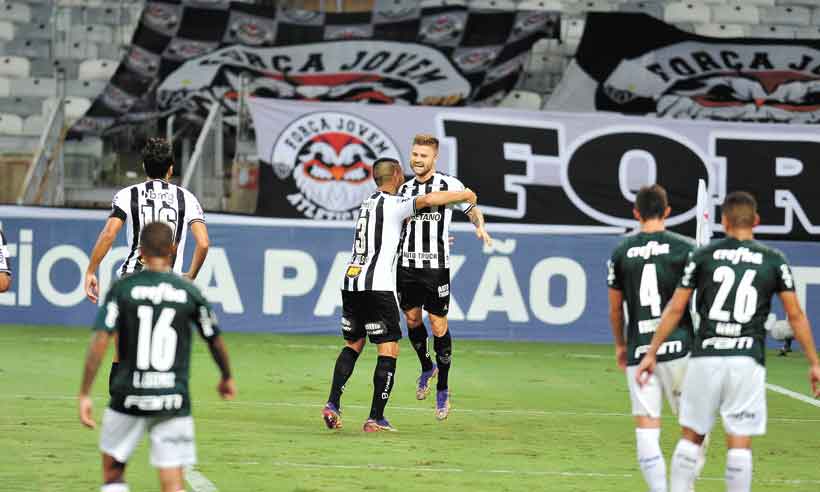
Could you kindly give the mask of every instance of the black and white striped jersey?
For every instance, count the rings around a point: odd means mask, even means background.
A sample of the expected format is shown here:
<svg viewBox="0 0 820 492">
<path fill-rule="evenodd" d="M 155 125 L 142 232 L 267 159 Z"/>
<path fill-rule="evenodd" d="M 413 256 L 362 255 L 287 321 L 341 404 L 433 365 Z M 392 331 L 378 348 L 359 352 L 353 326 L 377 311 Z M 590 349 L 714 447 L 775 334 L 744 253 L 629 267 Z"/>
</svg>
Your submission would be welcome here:
<svg viewBox="0 0 820 492">
<path fill-rule="evenodd" d="M 204 214 L 200 204 L 194 195 L 187 190 L 159 179 L 154 179 L 122 189 L 114 196 L 111 217 L 116 217 L 124 221 L 130 253 L 118 271 L 120 275 L 141 271 L 143 266 L 140 260 L 139 243 L 140 232 L 146 224 L 156 221 L 166 222 L 174 231 L 178 254 L 174 258 L 173 270 L 178 273 L 182 273 L 183 263 L 183 253 L 189 225 L 198 221 L 204 223 Z"/>
<path fill-rule="evenodd" d="M 346 270 L 341 290 L 350 291 L 396 291 L 396 265 L 403 229 L 403 221 L 415 213 L 415 198 L 397 196 L 378 191 L 362 202 L 356 224 L 351 260 Z"/>
<path fill-rule="evenodd" d="M 413 268 L 449 268 L 449 227 L 452 217 L 452 212 L 454 208 L 467 214 L 474 206 L 468 202 L 463 202 L 441 207 L 432 207 L 418 210 L 406 225 L 403 239 L 401 255 L 401 266 Z M 404 183 L 399 189 L 398 194 L 407 197 L 414 197 L 436 191 L 461 191 L 466 188 L 457 178 L 437 172 L 425 182 L 421 182 L 414 178 Z"/>
<path fill-rule="evenodd" d="M 1 229 L 0 232 L 0 273 L 11 275 L 11 269 L 9 263 L 9 251 L 8 251 L 6 239 Z"/>
</svg>

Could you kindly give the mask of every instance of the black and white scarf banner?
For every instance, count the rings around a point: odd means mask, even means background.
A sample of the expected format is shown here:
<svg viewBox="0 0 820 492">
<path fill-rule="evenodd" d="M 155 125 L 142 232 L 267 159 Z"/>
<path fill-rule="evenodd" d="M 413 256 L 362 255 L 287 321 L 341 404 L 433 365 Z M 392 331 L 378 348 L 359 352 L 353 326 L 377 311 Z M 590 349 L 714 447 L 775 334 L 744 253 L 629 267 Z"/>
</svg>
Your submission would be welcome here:
<svg viewBox="0 0 820 492">
<path fill-rule="evenodd" d="M 256 96 L 315 101 L 345 101 L 393 104 L 455 106 L 495 100 L 513 88 L 533 43 L 543 37 L 558 37 L 559 13 L 524 10 L 485 10 L 458 6 L 422 7 L 377 0 L 373 11 L 358 13 L 326 13 L 286 8 L 273 8 L 237 2 L 188 0 L 147 2 L 130 48 L 104 92 L 96 99 L 86 115 L 75 123 L 73 132 L 99 134 L 123 125 L 177 112 L 201 121 L 215 100 L 226 108 L 225 122 L 233 125 L 242 74 L 250 77 L 249 92 Z"/>
<path fill-rule="evenodd" d="M 816 124 L 820 122 L 820 40 L 738 39 L 709 38 L 685 32 L 644 14 L 590 13 L 587 18 L 585 30 L 575 58 L 547 105 L 547 109 L 559 111 L 613 111 L 626 114 L 728 121 Z M 637 36 L 623 36 L 624 32 L 641 34 Z"/>
</svg>

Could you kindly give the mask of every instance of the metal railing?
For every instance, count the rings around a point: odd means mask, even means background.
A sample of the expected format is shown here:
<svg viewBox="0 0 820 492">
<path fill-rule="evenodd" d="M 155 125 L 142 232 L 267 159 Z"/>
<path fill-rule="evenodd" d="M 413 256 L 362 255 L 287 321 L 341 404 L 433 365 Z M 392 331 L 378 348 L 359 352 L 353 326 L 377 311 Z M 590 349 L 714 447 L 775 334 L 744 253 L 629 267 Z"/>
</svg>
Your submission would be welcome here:
<svg viewBox="0 0 820 492">
<path fill-rule="evenodd" d="M 213 102 L 202 129 L 199 135 L 190 159 L 185 165 L 182 186 L 193 192 L 206 210 L 223 210 L 225 205 L 224 180 L 224 158 L 222 108 L 220 102 Z"/>
</svg>

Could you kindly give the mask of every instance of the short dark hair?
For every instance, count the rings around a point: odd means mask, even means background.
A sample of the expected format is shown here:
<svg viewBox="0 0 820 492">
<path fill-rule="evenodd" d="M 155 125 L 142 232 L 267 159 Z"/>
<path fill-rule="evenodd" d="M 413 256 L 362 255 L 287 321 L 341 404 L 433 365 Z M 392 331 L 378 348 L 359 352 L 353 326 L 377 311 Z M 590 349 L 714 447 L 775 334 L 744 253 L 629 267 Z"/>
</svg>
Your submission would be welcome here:
<svg viewBox="0 0 820 492">
<path fill-rule="evenodd" d="M 146 174 L 149 178 L 156 179 L 160 179 L 165 178 L 170 167 L 174 164 L 173 151 L 172 146 L 163 138 L 155 137 L 148 140 L 142 151 L 142 159 Z"/>
<path fill-rule="evenodd" d="M 381 186 L 388 179 L 393 176 L 395 166 L 399 166 L 399 163 L 397 159 L 390 157 L 379 157 L 373 164 L 373 176 L 377 186 Z"/>
<path fill-rule="evenodd" d="M 171 256 L 173 252 L 172 249 L 174 237 L 172 229 L 166 224 L 162 222 L 153 222 L 144 226 L 140 238 L 140 246 L 141 254 L 146 257 L 162 257 Z"/>
<path fill-rule="evenodd" d="M 668 204 L 667 191 L 660 185 L 654 184 L 649 186 L 645 186 L 640 189 L 636 197 L 635 206 L 643 220 L 663 218 Z"/>
<path fill-rule="evenodd" d="M 757 210 L 757 202 L 753 195 L 748 192 L 742 191 L 736 191 L 728 194 L 724 200 L 721 210 L 729 223 L 732 227 L 749 228 L 754 227 Z"/>
</svg>

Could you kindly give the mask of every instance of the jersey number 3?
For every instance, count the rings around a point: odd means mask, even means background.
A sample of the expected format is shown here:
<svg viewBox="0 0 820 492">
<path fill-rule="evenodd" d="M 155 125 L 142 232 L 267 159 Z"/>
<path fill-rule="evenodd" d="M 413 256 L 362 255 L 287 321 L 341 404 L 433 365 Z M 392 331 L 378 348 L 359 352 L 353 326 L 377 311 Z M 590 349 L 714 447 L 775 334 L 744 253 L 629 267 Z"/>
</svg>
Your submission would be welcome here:
<svg viewBox="0 0 820 492">
<path fill-rule="evenodd" d="M 139 328 L 137 342 L 137 348 L 136 365 L 137 369 L 144 370 L 168 371 L 172 368 L 175 360 L 178 335 L 171 325 L 176 313 L 174 308 L 163 308 L 155 325 L 153 323 L 154 307 L 143 305 L 138 307 Z"/>
</svg>

